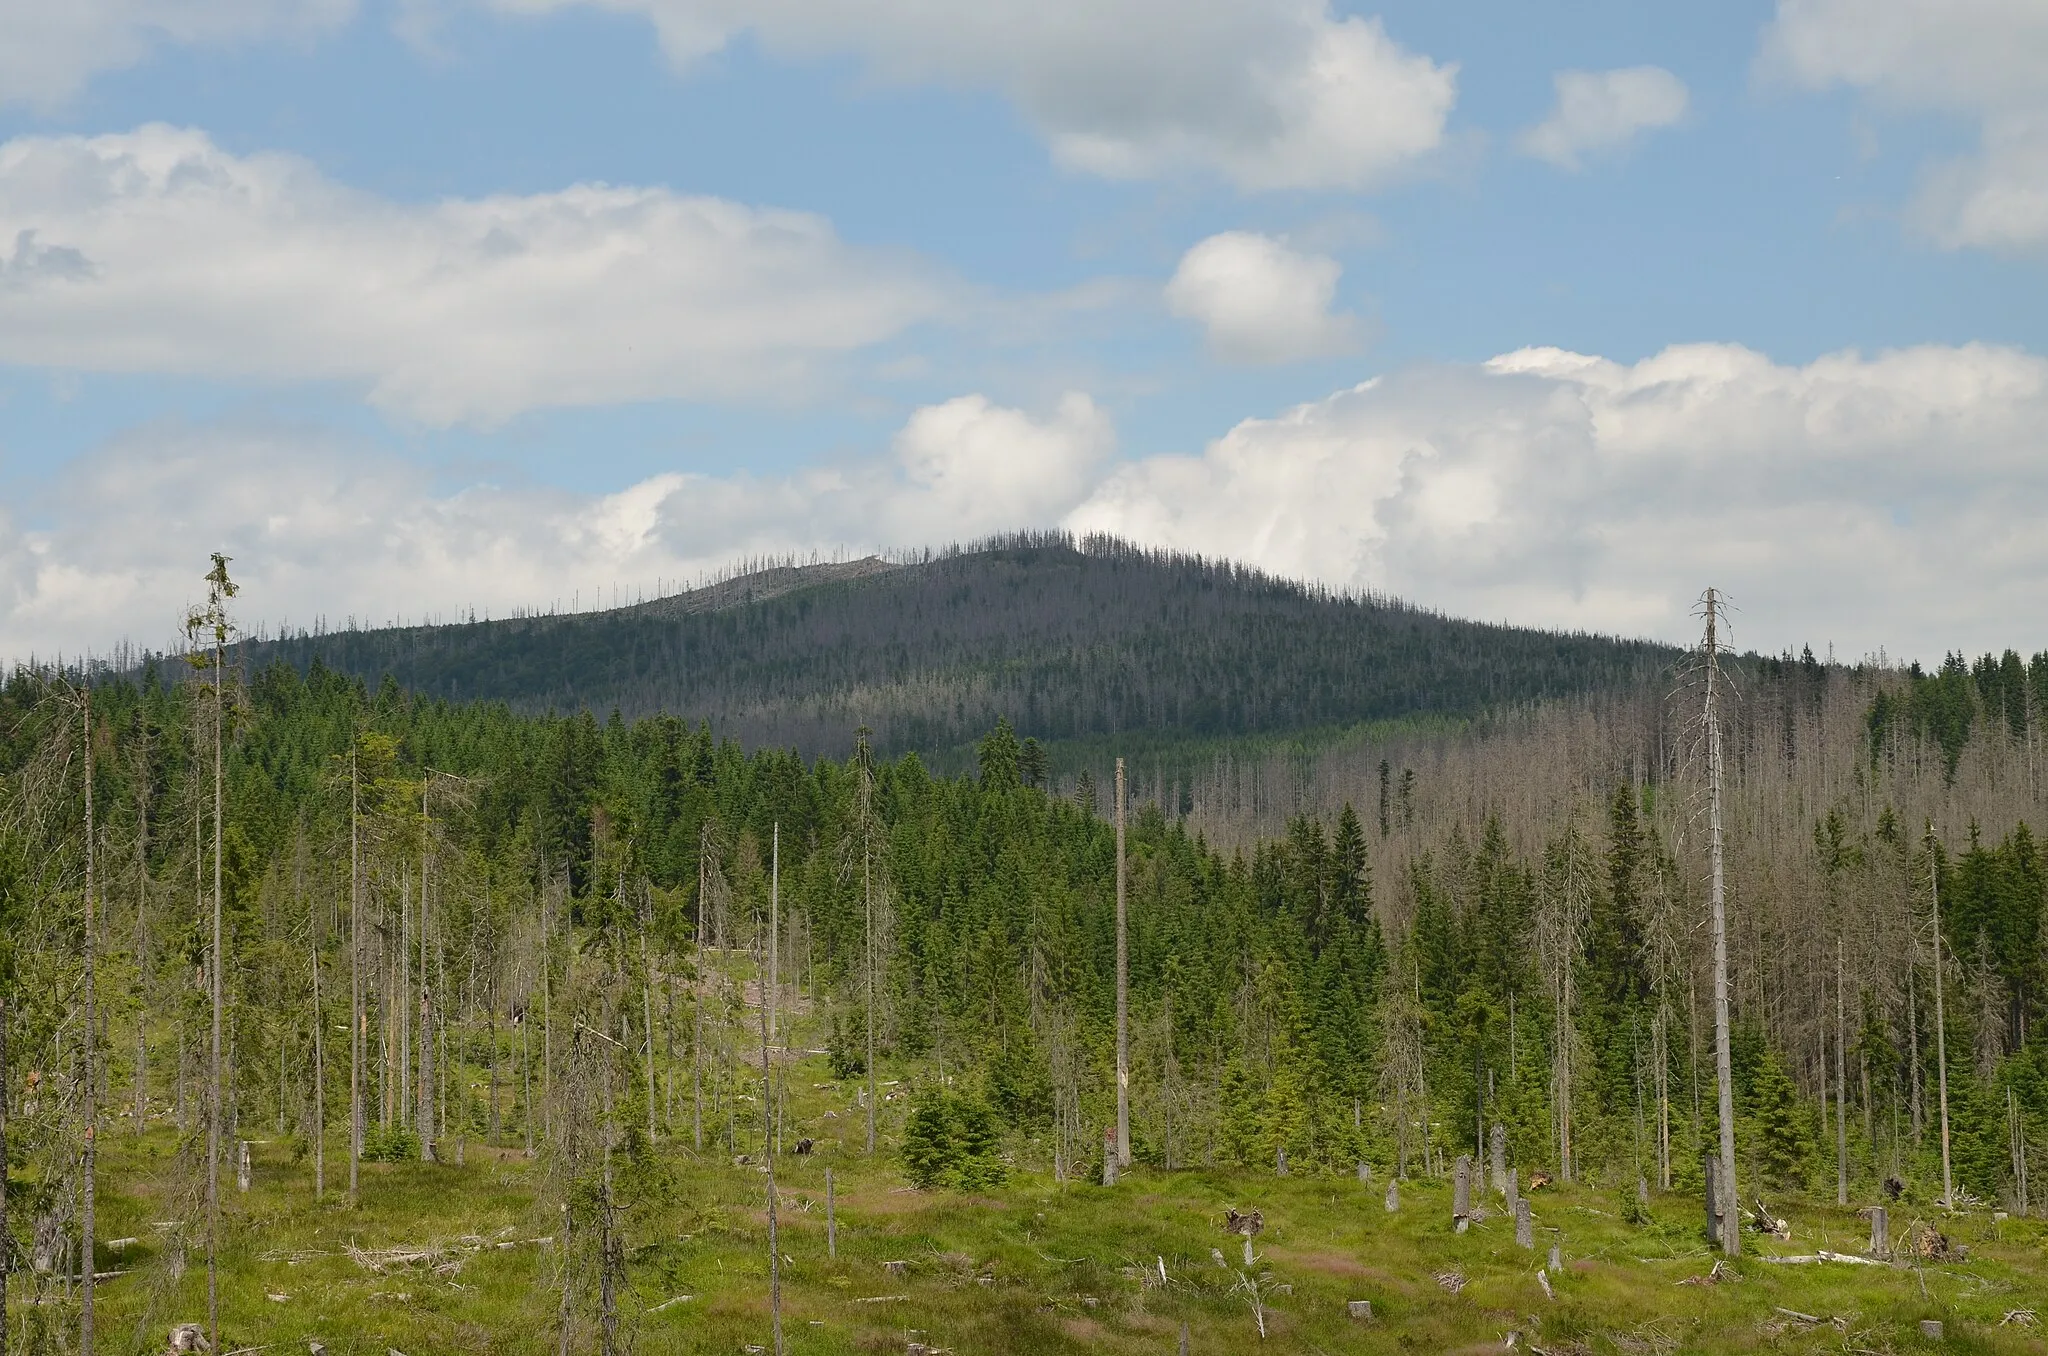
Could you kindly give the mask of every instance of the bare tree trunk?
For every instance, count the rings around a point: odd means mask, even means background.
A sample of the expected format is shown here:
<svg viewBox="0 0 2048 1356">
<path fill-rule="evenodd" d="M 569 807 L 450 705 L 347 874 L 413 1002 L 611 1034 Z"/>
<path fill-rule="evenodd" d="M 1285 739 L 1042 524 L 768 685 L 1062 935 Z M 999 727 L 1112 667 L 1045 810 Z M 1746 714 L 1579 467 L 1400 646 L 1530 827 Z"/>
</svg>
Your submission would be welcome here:
<svg viewBox="0 0 2048 1356">
<path fill-rule="evenodd" d="M 82 1356 L 93 1356 L 95 1345 L 96 1134 L 99 1099 L 99 1081 L 96 1056 L 98 1043 L 95 964 L 98 920 L 96 905 L 96 829 L 90 688 L 80 693 L 83 740 L 84 804 L 84 876 L 82 969 L 84 1121 L 81 1172 L 81 1281 L 80 1346 Z"/>
<path fill-rule="evenodd" d="M 1919 1038 L 1917 1007 L 1917 968 L 1909 952 L 1907 975 L 1908 981 L 1909 1067 L 1911 1078 L 1911 1130 L 1916 1152 L 1922 1143 L 1924 1116 L 1924 1104 L 1922 1086 L 1922 1056 Z"/>
<path fill-rule="evenodd" d="M 1951 1141 L 1946 1068 L 1942 940 L 1939 909 L 1938 866 L 1930 825 L 1929 841 L 1930 871 L 1930 892 L 1933 928 L 1938 1084 L 1944 1190 L 1942 1200 L 1944 1208 L 1953 1209 L 1954 1200 L 1951 1161 Z"/>
<path fill-rule="evenodd" d="M 694 999 L 694 1027 L 692 1051 L 693 1138 L 696 1150 L 701 1152 L 703 1145 L 703 1098 L 702 1077 L 704 1026 L 704 993 L 706 970 L 705 921 L 710 826 L 708 820 L 700 833 L 700 854 L 696 928 L 696 964 L 692 987 Z"/>
<path fill-rule="evenodd" d="M 434 773 L 429 769 L 423 773 L 422 796 L 422 816 L 423 824 L 421 889 L 418 916 L 419 943 L 418 980 L 420 990 L 416 1097 L 417 1101 L 416 1119 L 422 1162 L 436 1159 L 435 1149 L 434 1100 L 435 1076 L 433 1053 L 437 1033 L 432 1025 L 433 1009 L 429 992 L 431 919 L 430 896 L 431 862 L 434 846 L 429 794 Z"/>
<path fill-rule="evenodd" d="M 653 975 L 647 934 L 651 927 L 651 918 L 643 919 L 640 931 L 641 936 L 643 1031 L 645 1040 L 644 1055 L 646 1110 L 646 1132 L 650 1144 L 657 1139 L 657 1108 L 658 1092 L 656 1081 L 654 1047 L 654 1030 L 652 1022 L 652 983 Z"/>
<path fill-rule="evenodd" d="M 1724 1227 L 1721 1231 L 1723 1251 L 1730 1256 L 1740 1255 L 1740 1206 L 1736 1179 L 1729 1013 L 1729 988 L 1722 830 L 1723 765 L 1718 703 L 1719 598 L 1712 587 L 1705 594 L 1706 631 L 1704 644 L 1706 695 L 1704 716 L 1709 768 L 1709 815 L 1710 889 L 1718 1127 Z"/>
<path fill-rule="evenodd" d="M 1835 1051 L 1836 1121 L 1838 1157 L 1837 1190 L 1838 1205 L 1846 1206 L 1848 1202 L 1848 1167 L 1846 1129 L 1846 1053 L 1845 964 L 1842 939 L 1838 936 L 1837 993 L 1837 1014 Z"/>
<path fill-rule="evenodd" d="M 222 872 L 224 821 L 223 739 L 225 719 L 224 694 L 224 627 L 216 630 L 215 680 L 212 934 L 211 955 L 212 1014 L 207 1178 L 209 1339 L 214 1351 L 220 1351 L 218 1282 L 220 1133 L 222 1120 L 224 971 Z M 224 561 L 219 572 L 225 579 Z"/>
<path fill-rule="evenodd" d="M 764 1157 L 767 1179 L 767 1212 L 771 1316 L 774 1356 L 784 1356 L 784 1342 L 781 1311 L 780 1260 L 775 1172 L 775 1155 L 771 1145 L 764 1143 Z M 770 1116 L 774 1101 L 767 997 L 764 993 L 759 1009 L 762 1068 L 762 1103 L 764 1119 L 764 1141 L 768 1141 L 766 1118 Z M 649 1030 L 649 1047 L 651 1059 L 652 1037 Z"/>
<path fill-rule="evenodd" d="M 10 1161 L 11 1146 L 8 1141 L 8 1118 L 11 1100 L 11 1071 L 9 1066 L 7 1040 L 11 1011 L 4 992 L 0 992 L 0 1356 L 6 1356 L 8 1348 L 8 1330 L 6 1320 L 9 1281 L 14 1265 L 14 1249 L 8 1198 L 8 1175 L 3 1166 Z"/>
<path fill-rule="evenodd" d="M 348 1194 L 351 1205 L 358 1202 L 360 1165 L 364 1144 L 364 1109 L 363 1066 L 365 1054 L 366 1024 L 362 985 L 360 831 L 360 774 L 358 749 L 351 746 L 351 835 L 349 933 L 351 997 L 350 1026 L 350 1121 Z"/>
<path fill-rule="evenodd" d="M 136 942 L 137 993 L 136 1060 L 133 1080 L 134 1112 L 134 1133 L 138 1136 L 146 1133 L 148 1113 L 148 1034 L 151 991 L 148 944 L 148 860 L 149 804 L 146 756 L 142 776 L 138 777 L 138 800 Z"/>
<path fill-rule="evenodd" d="M 320 957 L 317 932 L 313 930 L 309 903 L 309 953 L 311 977 L 313 1051 L 314 1060 L 312 1138 L 313 1142 L 315 1202 L 324 1198 L 325 1177 L 324 1166 L 325 1131 L 324 1078 L 324 1021 L 320 997 Z"/>
<path fill-rule="evenodd" d="M 767 977 L 768 981 L 766 994 L 768 1033 L 771 1042 L 777 1038 L 777 1006 L 779 998 L 779 825 L 778 820 L 772 825 L 771 878 Z M 652 1038 L 650 1026 L 650 1051 Z"/>
<path fill-rule="evenodd" d="M 1116 915 L 1116 1118 L 1116 1155 L 1119 1167 L 1128 1167 L 1132 1161 L 1129 1112 L 1128 945 L 1127 933 L 1126 806 L 1124 762 L 1120 757 L 1116 762 L 1116 805 L 1115 809 L 1116 861 L 1115 901 Z"/>
</svg>

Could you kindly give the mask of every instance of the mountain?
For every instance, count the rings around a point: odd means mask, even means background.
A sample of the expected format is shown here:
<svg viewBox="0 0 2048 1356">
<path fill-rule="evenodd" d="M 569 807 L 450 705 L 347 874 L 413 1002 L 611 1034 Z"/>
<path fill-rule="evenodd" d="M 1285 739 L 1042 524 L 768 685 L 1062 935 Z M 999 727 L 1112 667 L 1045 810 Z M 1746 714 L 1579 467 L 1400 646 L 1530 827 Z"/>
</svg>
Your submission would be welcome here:
<svg viewBox="0 0 2048 1356">
<path fill-rule="evenodd" d="M 1144 733 L 1172 738 L 1276 735 L 1424 715 L 1465 717 L 1510 704 L 1636 686 L 1668 667 L 1677 651 L 1653 643 L 1461 621 L 1383 597 L 1333 593 L 1232 563 L 1056 534 L 1015 537 L 905 561 L 870 560 L 758 571 L 694 591 L 612 611 L 290 636 L 252 645 L 253 667 L 278 658 L 304 670 L 315 664 L 447 701 L 499 700 L 520 711 L 587 709 L 633 717 L 661 712 L 701 721 L 744 743 L 839 754 L 864 724 L 882 749 L 947 749 L 977 737 L 1006 716 L 1022 734 L 1059 741 Z"/>
</svg>

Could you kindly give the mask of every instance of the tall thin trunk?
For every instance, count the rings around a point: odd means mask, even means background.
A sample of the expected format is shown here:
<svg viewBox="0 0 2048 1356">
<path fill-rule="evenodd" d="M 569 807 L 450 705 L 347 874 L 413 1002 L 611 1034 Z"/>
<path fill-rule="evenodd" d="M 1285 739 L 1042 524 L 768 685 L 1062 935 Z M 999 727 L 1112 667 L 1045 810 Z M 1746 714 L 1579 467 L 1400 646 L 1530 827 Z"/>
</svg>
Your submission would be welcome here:
<svg viewBox="0 0 2048 1356">
<path fill-rule="evenodd" d="M 358 749 L 352 746 L 351 761 L 349 931 L 351 997 L 350 1022 L 350 1123 L 348 1193 L 350 1204 L 358 1202 L 360 1165 L 364 1144 L 364 1110 L 363 1065 L 365 1053 L 366 1017 L 363 1005 L 360 912 L 361 905 L 360 834 L 360 774 Z"/>
<path fill-rule="evenodd" d="M 779 820 L 772 825 L 770 910 L 769 915 L 768 962 L 767 970 L 768 982 L 766 994 L 768 1033 L 771 1042 L 777 1038 L 777 1006 L 779 999 Z"/>
<path fill-rule="evenodd" d="M 324 1096 L 324 1020 L 320 996 L 320 957 L 317 933 L 313 928 L 309 904 L 309 956 L 311 975 L 313 1053 L 314 1060 L 313 1093 L 313 1124 L 312 1129 L 315 1196 L 316 1202 L 324 1198 L 325 1176 L 324 1152 L 326 1126 Z"/>
<path fill-rule="evenodd" d="M 433 773 L 430 769 L 425 772 L 422 788 L 422 815 L 423 823 L 421 891 L 417 920 L 419 935 L 418 968 L 420 993 L 417 1060 L 416 1123 L 420 1140 L 421 1161 L 431 1161 L 435 1158 L 433 1113 L 435 1080 L 433 1055 L 435 1032 L 432 1027 L 432 1009 L 429 988 L 430 958 L 430 868 L 433 851 L 432 824 L 429 797 Z"/>
<path fill-rule="evenodd" d="M 1706 700 L 1704 716 L 1709 768 L 1709 815 L 1710 889 L 1717 1099 L 1723 1227 L 1720 1231 L 1724 1252 L 1731 1257 L 1741 1254 L 1739 1194 L 1736 1181 L 1729 1009 L 1729 988 L 1723 852 L 1723 772 L 1719 709 L 1719 601 L 1716 589 L 1708 588 L 1705 597 Z"/>
<path fill-rule="evenodd" d="M 6 1320 L 9 1278 L 12 1272 L 15 1254 L 8 1199 L 8 1172 L 0 1169 L 0 1356 L 6 1356 L 8 1349 L 8 1329 Z M 11 1147 L 8 1141 L 8 1117 L 11 1099 L 11 1072 L 8 1061 L 8 1029 L 11 1013 L 5 992 L 0 992 L 0 1165 L 8 1164 Z"/>
<path fill-rule="evenodd" d="M 136 960 L 138 1013 L 136 1021 L 136 1060 L 133 1082 L 134 1112 L 134 1133 L 139 1136 L 146 1132 L 148 1113 L 148 1039 L 150 995 L 148 936 L 148 860 L 149 804 L 146 758 L 143 773 L 138 779 L 138 802 L 136 938 Z"/>
<path fill-rule="evenodd" d="M 1115 834 L 1116 838 L 1115 919 L 1116 931 L 1116 1149 L 1119 1167 L 1129 1167 L 1132 1161 L 1129 1107 L 1128 951 L 1127 926 L 1126 819 L 1126 790 L 1124 760 L 1118 757 L 1116 764 Z"/>
<path fill-rule="evenodd" d="M 99 1087 L 96 1055 L 98 1042 L 95 982 L 97 917 L 96 900 L 96 831 L 90 689 L 81 693 L 85 814 L 82 975 L 84 1119 L 81 1171 L 81 1291 L 80 1336 L 82 1356 L 93 1356 L 95 1344 L 95 1315 L 96 1145 Z"/>
<path fill-rule="evenodd" d="M 775 1159 L 768 1131 L 768 1119 L 772 1114 L 774 1099 L 769 1037 L 768 1006 L 765 996 L 759 1010 L 762 1069 L 762 1102 L 764 1121 L 764 1160 L 767 1178 L 767 1211 L 771 1318 L 774 1356 L 785 1356 L 781 1312 L 780 1267 Z M 651 1053 L 651 1029 L 648 1045 Z"/>
<path fill-rule="evenodd" d="M 646 1113 L 646 1133 L 651 1144 L 657 1137 L 657 1108 L 658 1092 L 656 1082 L 654 1044 L 654 1030 L 652 1020 L 652 987 L 653 975 L 648 939 L 652 918 L 642 922 L 640 931 L 642 970 L 642 992 Z"/>
<path fill-rule="evenodd" d="M 694 1020 L 692 1052 L 693 1137 L 696 1150 L 701 1152 L 703 1145 L 703 1091 L 702 1080 L 704 1021 L 704 994 L 706 970 L 705 921 L 710 826 L 708 820 L 700 833 L 700 853 L 695 946 L 696 956 L 695 974 L 693 978 Z"/>
<path fill-rule="evenodd" d="M 1949 1113 L 1945 1042 L 1945 1020 L 1941 926 L 1939 910 L 1938 867 L 1930 826 L 1930 892 L 1933 928 L 1938 1087 L 1944 1189 L 1942 1199 L 1945 1208 L 1953 1209 L 1954 1199 L 1951 1160 L 1951 1131 Z"/>
<path fill-rule="evenodd" d="M 1846 1128 L 1846 1067 L 1845 964 L 1842 939 L 1838 936 L 1837 993 L 1837 1016 L 1835 1050 L 1836 1116 L 1838 1162 L 1837 1185 L 1838 1206 L 1848 1204 L 1848 1166 Z"/>
<path fill-rule="evenodd" d="M 861 820 L 866 988 L 865 1017 L 866 1101 L 866 1154 L 874 1154 L 876 1139 L 877 1075 L 875 1065 L 875 1024 L 878 954 L 874 881 L 873 842 L 873 780 L 866 729 L 857 734 L 856 756 L 861 768 L 860 805 Z"/>
<path fill-rule="evenodd" d="M 208 1161 L 207 1170 L 209 1338 L 215 1351 L 220 1351 L 218 1282 L 220 1134 L 222 1120 L 224 967 L 222 875 L 224 819 L 223 741 L 225 718 L 224 695 L 224 634 L 216 629 L 215 676 L 212 933 L 211 940 L 211 1037 L 210 1070 L 211 1094 L 208 1111 Z"/>
<path fill-rule="evenodd" d="M 1909 956 L 1907 971 L 1908 987 L 1908 1002 L 1910 1097 L 1910 1129 L 1916 1154 L 1922 1144 L 1924 1113 L 1922 1055 L 1919 1038 L 1917 1003 L 1917 967 Z"/>
</svg>

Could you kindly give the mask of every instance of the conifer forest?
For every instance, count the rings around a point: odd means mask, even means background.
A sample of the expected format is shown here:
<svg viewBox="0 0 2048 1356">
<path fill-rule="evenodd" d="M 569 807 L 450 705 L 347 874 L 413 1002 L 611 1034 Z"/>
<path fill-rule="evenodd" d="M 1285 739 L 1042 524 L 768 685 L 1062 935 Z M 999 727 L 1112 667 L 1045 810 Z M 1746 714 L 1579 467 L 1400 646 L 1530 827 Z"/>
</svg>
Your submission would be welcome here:
<svg viewBox="0 0 2048 1356">
<path fill-rule="evenodd" d="M 1070 637 L 1035 668 L 980 650 L 954 668 L 881 672 L 886 635 L 800 672 L 795 619 L 826 635 L 842 576 L 704 607 L 523 624 L 518 651 L 559 677 L 633 662 L 591 637 L 613 627 L 729 645 L 693 710 L 643 671 L 594 708 L 553 679 L 515 692 L 503 635 L 244 637 L 230 564 L 217 558 L 185 652 L 15 670 L 0 689 L 0 1126 L 8 1157 L 0 1213 L 6 1347 L 21 1352 L 334 1350 L 553 1352 L 786 1351 L 1890 1350 L 1951 1349 L 2037 1351 L 2048 1273 L 2048 654 L 1951 655 L 1937 670 L 1508 632 L 1393 611 L 1362 633 L 1402 638 L 1379 677 L 1336 600 L 1211 580 L 1187 561 L 1114 556 L 1165 638 L 1189 588 L 1249 620 L 1217 645 L 1235 681 L 1204 707 L 1194 627 L 1173 647 Z M 1025 550 L 959 591 L 1006 589 L 1053 631 L 1079 632 L 1069 585 L 1042 580 Z M 771 699 L 746 710 L 735 694 L 750 671 Z"/>
</svg>

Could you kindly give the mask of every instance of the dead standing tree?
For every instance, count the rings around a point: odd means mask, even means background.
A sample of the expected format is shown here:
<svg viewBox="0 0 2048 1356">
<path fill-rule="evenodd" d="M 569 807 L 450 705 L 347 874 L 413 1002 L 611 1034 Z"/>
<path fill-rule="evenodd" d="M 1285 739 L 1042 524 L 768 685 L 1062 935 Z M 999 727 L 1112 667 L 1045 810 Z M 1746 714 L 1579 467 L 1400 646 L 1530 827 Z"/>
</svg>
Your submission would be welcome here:
<svg viewBox="0 0 2048 1356">
<path fill-rule="evenodd" d="M 1568 824 L 1560 838 L 1547 849 L 1536 927 L 1536 941 L 1552 1003 L 1555 1022 L 1552 1080 L 1554 1120 L 1559 1176 L 1567 1184 L 1575 1179 L 1574 1128 L 1574 1092 L 1580 1077 L 1577 974 L 1591 921 L 1594 865 L 1590 846 L 1575 824 Z"/>
<path fill-rule="evenodd" d="M 1124 760 L 1118 757 L 1115 763 L 1115 837 L 1116 841 L 1115 886 L 1116 969 L 1115 982 L 1116 1025 L 1116 1155 L 1119 1167 L 1128 1168 L 1132 1162 L 1129 1104 L 1130 1063 L 1129 1052 L 1126 820 L 1126 786 Z"/>
<path fill-rule="evenodd" d="M 1719 1158 L 1713 1184 L 1717 1191 L 1721 1246 L 1728 1256 L 1739 1255 L 1741 1210 L 1735 1170 L 1734 1116 L 1730 1032 L 1730 997 L 1723 833 L 1724 774 L 1722 724 L 1727 679 L 1721 665 L 1726 603 L 1717 590 L 1709 587 L 1702 596 L 1698 613 L 1704 622 L 1703 641 L 1684 675 L 1699 682 L 1702 689 L 1699 718 L 1686 724 L 1695 735 L 1705 764 L 1709 899 Z"/>
<path fill-rule="evenodd" d="M 866 1153 L 872 1155 L 875 1149 L 877 1104 L 876 1035 L 880 967 L 885 950 L 890 910 L 886 853 L 886 826 L 882 823 L 869 730 L 864 726 L 857 730 L 854 756 L 855 778 L 852 816 L 842 848 L 842 873 L 858 870 L 862 886 L 864 962 Z"/>
<path fill-rule="evenodd" d="M 214 552 L 212 568 L 206 576 L 208 599 L 206 607 L 189 612 L 185 625 L 192 648 L 189 659 L 196 671 L 212 673 L 211 732 L 213 785 L 213 861 L 211 905 L 211 942 L 208 956 L 211 1008 L 210 1089 L 207 1107 L 207 1152 L 206 1175 L 208 1332 L 212 1350 L 220 1351 L 218 1282 L 220 1133 L 223 1108 L 223 1059 L 224 973 L 222 877 L 224 794 L 223 741 L 228 716 L 226 678 L 227 648 L 235 633 L 227 602 L 239 591 L 227 573 L 228 557 Z"/>
<path fill-rule="evenodd" d="M 626 1282 L 626 1243 L 614 1160 L 619 1146 L 619 1091 L 630 1083 L 630 1051 L 606 1032 L 618 1022 L 620 994 L 609 964 L 580 964 L 573 958 L 560 999 L 571 1021 L 552 1084 L 543 1197 L 556 1215 L 557 1356 L 568 1356 L 587 1345 L 587 1334 L 594 1327 L 598 1356 L 622 1356 L 631 1334 L 622 1331 Z"/>
</svg>

